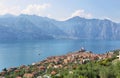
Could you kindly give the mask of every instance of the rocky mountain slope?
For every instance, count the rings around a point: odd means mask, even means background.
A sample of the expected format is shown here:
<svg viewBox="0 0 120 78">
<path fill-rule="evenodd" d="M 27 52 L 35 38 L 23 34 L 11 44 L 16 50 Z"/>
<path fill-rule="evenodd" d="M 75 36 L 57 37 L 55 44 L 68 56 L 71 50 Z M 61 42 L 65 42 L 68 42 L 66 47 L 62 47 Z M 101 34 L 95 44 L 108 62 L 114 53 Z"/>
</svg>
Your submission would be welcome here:
<svg viewBox="0 0 120 78">
<path fill-rule="evenodd" d="M 56 21 L 56 20 L 45 17 L 42 17 L 34 15 L 26 15 L 22 14 L 18 16 L 15 16 L 7 14 L 8 15 L 0 16 L 0 40 L 24 40 L 22 39 L 31 40 L 48 39 L 59 39 L 63 38 L 78 39 L 110 39 L 111 40 L 115 39 L 119 40 L 120 38 L 120 24 L 118 23 L 116 23 L 106 19 L 105 20 L 93 19 L 88 19 L 82 18 L 77 16 L 64 21 Z"/>
</svg>

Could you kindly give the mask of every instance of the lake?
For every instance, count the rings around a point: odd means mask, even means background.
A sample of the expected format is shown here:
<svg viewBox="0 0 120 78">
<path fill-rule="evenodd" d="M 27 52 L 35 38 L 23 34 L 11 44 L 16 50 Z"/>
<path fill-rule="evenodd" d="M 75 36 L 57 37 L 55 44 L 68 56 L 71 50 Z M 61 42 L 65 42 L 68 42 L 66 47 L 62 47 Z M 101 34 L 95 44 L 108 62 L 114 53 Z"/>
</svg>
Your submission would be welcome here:
<svg viewBox="0 0 120 78">
<path fill-rule="evenodd" d="M 24 65 L 32 64 L 33 62 L 37 62 L 44 59 L 49 56 L 62 55 L 67 53 L 70 52 L 78 50 L 80 50 L 81 47 L 83 47 L 87 50 L 92 51 L 94 53 L 105 53 L 105 52 L 110 50 L 119 49 L 120 47 L 120 41 L 104 40 L 40 40 L 38 41 L 4 41 L 0 42 L 0 70 L 2 70 L 4 68 L 8 68 L 17 66 Z"/>
</svg>

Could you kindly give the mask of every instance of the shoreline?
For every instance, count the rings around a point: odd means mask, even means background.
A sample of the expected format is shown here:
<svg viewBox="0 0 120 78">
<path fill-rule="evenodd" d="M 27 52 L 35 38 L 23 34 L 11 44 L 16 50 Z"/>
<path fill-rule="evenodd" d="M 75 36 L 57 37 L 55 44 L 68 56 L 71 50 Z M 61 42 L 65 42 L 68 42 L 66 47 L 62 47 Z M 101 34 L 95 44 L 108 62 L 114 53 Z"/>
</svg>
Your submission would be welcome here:
<svg viewBox="0 0 120 78">
<path fill-rule="evenodd" d="M 2 76 L 2 77 L 6 75 L 7 74 L 11 73 L 12 72 L 19 72 L 23 70 L 23 69 L 28 71 L 30 72 L 31 69 L 30 68 L 32 67 L 36 69 L 32 71 L 34 72 L 31 72 L 31 74 L 29 72 L 29 74 L 25 73 L 25 70 L 24 73 L 20 76 L 21 78 L 25 76 L 27 75 L 25 74 L 30 75 L 34 76 L 33 77 L 37 75 L 39 71 L 46 72 L 48 69 L 53 68 L 57 69 L 60 68 L 65 68 L 65 66 L 67 66 L 69 64 L 85 64 L 90 61 L 98 61 L 110 58 L 112 58 L 114 54 L 114 52 L 108 52 L 104 54 L 94 54 L 93 52 L 89 51 L 87 51 L 83 48 L 81 48 L 81 50 L 73 52 L 68 53 L 64 55 L 58 56 L 54 56 L 48 57 L 45 59 L 39 62 L 33 63 L 30 65 L 22 65 L 17 67 L 11 68 L 6 69 L 5 67 L 2 71 L 1 73 L 0 71 L 0 76 Z M 55 74 L 58 72 L 52 71 L 49 73 L 52 74 L 52 72 Z"/>
</svg>

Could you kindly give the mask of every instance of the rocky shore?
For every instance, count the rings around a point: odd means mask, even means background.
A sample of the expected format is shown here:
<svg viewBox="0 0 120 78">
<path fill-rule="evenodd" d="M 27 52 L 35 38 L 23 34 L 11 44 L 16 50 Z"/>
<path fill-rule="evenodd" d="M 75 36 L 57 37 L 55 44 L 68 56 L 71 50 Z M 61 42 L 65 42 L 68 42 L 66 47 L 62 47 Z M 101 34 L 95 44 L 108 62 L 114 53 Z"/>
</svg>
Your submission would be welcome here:
<svg viewBox="0 0 120 78">
<path fill-rule="evenodd" d="M 69 74 L 72 74 L 73 72 L 73 71 L 69 69 L 73 69 L 77 68 L 78 64 L 79 65 L 85 64 L 91 61 L 98 61 L 103 60 L 107 58 L 111 58 L 115 55 L 114 54 L 113 52 L 108 52 L 104 54 L 95 54 L 90 51 L 87 51 L 83 49 L 80 50 L 75 52 L 72 52 L 65 55 L 59 56 L 53 56 L 49 57 L 42 61 L 35 63 L 32 64 L 27 66 L 25 65 L 19 66 L 21 67 L 17 67 L 6 69 L 6 68 L 1 71 L 3 72 L 0 72 L 0 78 L 52 78 L 52 76 L 57 75 L 55 76 L 60 76 L 60 71 L 61 73 L 63 68 L 64 69 L 69 70 Z M 63 78 L 65 77 L 61 77 L 59 78 Z"/>
</svg>

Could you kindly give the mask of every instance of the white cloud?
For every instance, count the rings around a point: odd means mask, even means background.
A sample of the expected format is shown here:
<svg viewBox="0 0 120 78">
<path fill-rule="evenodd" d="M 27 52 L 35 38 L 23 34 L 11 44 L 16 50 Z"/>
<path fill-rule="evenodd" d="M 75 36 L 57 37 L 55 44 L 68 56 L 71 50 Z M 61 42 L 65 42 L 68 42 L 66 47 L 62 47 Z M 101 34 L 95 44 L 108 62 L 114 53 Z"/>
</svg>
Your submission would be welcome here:
<svg viewBox="0 0 120 78">
<path fill-rule="evenodd" d="M 93 18 L 92 14 L 85 12 L 86 11 L 82 9 L 78 9 L 80 10 L 77 10 L 74 12 L 69 16 L 64 17 L 58 20 L 62 21 L 72 18 L 76 16 L 77 16 L 89 19 Z"/>
<path fill-rule="evenodd" d="M 86 11 L 82 9 L 81 9 L 79 10 L 78 10 L 73 13 L 72 13 L 71 17 L 78 16 L 86 18 L 92 18 L 92 14 L 84 12 Z"/>
<path fill-rule="evenodd" d="M 19 6 L 11 7 L 0 4 L 0 15 L 3 15 L 9 13 L 14 15 L 18 15 L 20 12 L 20 7 Z"/>
<path fill-rule="evenodd" d="M 112 20 L 110 17 L 104 16 L 102 17 L 101 18 L 101 19 L 105 19 Z"/>
<path fill-rule="evenodd" d="M 98 19 L 105 20 L 106 19 L 114 22 L 119 23 L 119 19 L 115 19 L 111 17 L 105 16 L 101 17 Z"/>
<path fill-rule="evenodd" d="M 44 10 L 48 8 L 52 5 L 48 4 L 44 4 L 40 5 L 34 4 L 30 4 L 32 5 L 28 5 L 25 9 L 23 9 L 21 13 L 26 14 L 34 15 L 32 14 L 38 15 L 42 15 L 43 11 L 46 11 Z"/>
<path fill-rule="evenodd" d="M 50 7 L 52 5 L 48 4 L 41 4 L 43 5 L 32 4 L 28 5 L 24 8 L 23 9 L 19 6 L 10 6 L 12 7 L 5 5 L 4 5 L 0 3 L 0 15 L 9 14 L 18 15 L 22 13 L 23 14 L 25 14 L 34 15 L 32 14 L 36 15 L 47 16 L 51 16 L 47 14 L 46 9 Z"/>
<path fill-rule="evenodd" d="M 47 14 L 48 19 L 49 18 L 52 18 L 51 14 Z"/>
</svg>

